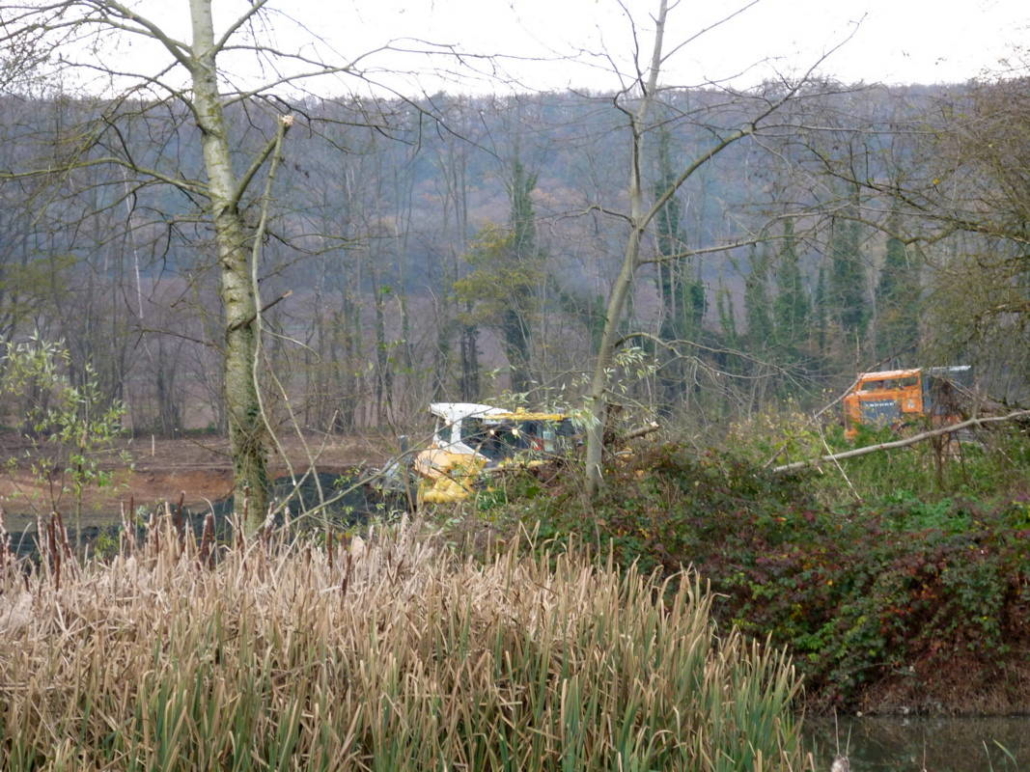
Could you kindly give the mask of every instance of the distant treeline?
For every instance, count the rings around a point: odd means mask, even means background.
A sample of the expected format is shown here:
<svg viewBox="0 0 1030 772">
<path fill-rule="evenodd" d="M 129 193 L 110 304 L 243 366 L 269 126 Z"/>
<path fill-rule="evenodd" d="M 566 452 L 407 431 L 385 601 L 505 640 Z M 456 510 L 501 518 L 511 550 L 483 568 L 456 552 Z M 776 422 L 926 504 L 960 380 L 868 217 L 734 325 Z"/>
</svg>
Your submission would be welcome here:
<svg viewBox="0 0 1030 772">
<path fill-rule="evenodd" d="M 602 325 L 607 288 L 621 261 L 626 223 L 608 214 L 624 205 L 628 161 L 625 119 L 605 94 L 548 93 L 505 98 L 436 96 L 418 101 L 306 100 L 294 114 L 300 126 L 286 140 L 258 275 L 266 325 L 267 405 L 275 420 L 295 419 L 308 429 L 350 432 L 409 421 L 431 400 L 492 400 L 508 388 L 535 405 L 575 400 Z M 626 373 L 624 400 L 704 425 L 786 398 L 813 405 L 864 369 L 971 360 L 996 394 L 1017 398 L 1025 392 L 1025 346 L 1011 346 L 1012 335 L 1025 336 L 1026 273 L 1015 218 L 1024 202 L 983 151 L 983 133 L 1008 147 L 1019 147 L 1021 129 L 991 115 L 1017 112 L 1028 99 L 1004 84 L 892 88 L 813 83 L 784 109 L 777 125 L 724 151 L 667 204 L 646 247 L 655 262 L 638 276 L 624 346 L 639 346 L 647 365 Z M 37 332 L 68 347 L 68 377 L 82 380 L 90 362 L 103 394 L 127 405 L 126 429 L 167 434 L 226 426 L 221 396 L 221 330 L 213 241 L 191 195 L 103 161 L 114 155 L 169 178 L 202 176 L 197 128 L 187 111 L 172 104 L 119 111 L 99 99 L 0 97 L 0 171 L 15 172 L 74 165 L 72 172 L 5 179 L 0 187 L 0 346 Z M 716 90 L 669 90 L 650 136 L 649 184 L 655 191 L 777 88 L 736 95 Z M 264 102 L 239 102 L 230 110 L 242 165 L 273 133 L 276 118 Z M 9 404 L 6 422 L 15 425 L 22 406 Z M 259 204 L 249 199 L 240 204 L 255 221 Z"/>
</svg>

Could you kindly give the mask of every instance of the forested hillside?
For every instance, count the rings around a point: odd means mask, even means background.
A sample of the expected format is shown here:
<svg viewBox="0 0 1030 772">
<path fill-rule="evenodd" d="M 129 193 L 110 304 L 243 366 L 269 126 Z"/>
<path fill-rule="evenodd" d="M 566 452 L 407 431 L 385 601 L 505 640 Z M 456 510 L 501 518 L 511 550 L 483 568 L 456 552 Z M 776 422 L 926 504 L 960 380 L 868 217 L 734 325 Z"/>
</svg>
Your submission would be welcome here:
<svg viewBox="0 0 1030 772">
<path fill-rule="evenodd" d="M 610 94 L 551 93 L 502 98 L 439 95 L 421 101 L 308 98 L 290 108 L 295 121 L 269 198 L 257 184 L 241 205 L 245 219 L 256 227 L 266 201 L 268 217 L 257 271 L 266 335 L 261 367 L 267 407 L 281 421 L 293 416 L 307 429 L 347 432 L 406 422 L 430 400 L 494 400 L 507 388 L 534 405 L 576 401 L 603 323 L 606 298 L 623 256 L 630 154 L 627 118 Z M 1030 103 L 1019 81 L 949 87 L 883 88 L 809 82 L 758 131 L 710 159 L 668 202 L 644 238 L 645 266 L 636 275 L 624 327 L 625 401 L 701 426 L 787 398 L 812 406 L 874 366 L 972 363 L 993 395 L 1017 400 L 1025 394 L 1026 236 L 1026 117 Z M 175 102 L 137 104 L 22 92 L 0 98 L 0 346 L 36 337 L 66 342 L 73 380 L 92 365 L 105 400 L 124 400 L 126 427 L 139 434 L 224 428 L 221 315 L 212 233 L 188 187 L 162 184 L 201 176 L 200 132 L 188 110 Z M 645 140 L 645 195 L 652 201 L 681 170 L 784 89 L 771 83 L 751 92 L 667 89 Z M 277 129 L 275 100 L 238 100 L 227 110 L 240 175 Z M 104 160 L 129 159 L 143 174 Z M 9 402 L 6 421 L 16 421 L 21 408 Z"/>
</svg>

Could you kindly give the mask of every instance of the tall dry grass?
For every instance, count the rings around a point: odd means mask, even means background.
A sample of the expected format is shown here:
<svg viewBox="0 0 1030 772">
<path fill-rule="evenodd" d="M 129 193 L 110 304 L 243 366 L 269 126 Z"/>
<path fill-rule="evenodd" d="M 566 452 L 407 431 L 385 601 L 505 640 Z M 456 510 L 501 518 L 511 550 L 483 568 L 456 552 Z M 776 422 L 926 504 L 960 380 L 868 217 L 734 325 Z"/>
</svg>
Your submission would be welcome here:
<svg viewBox="0 0 1030 772">
<path fill-rule="evenodd" d="M 405 525 L 343 550 L 301 544 L 273 547 L 261 541 L 229 550 L 212 566 L 188 538 L 183 544 L 166 525 L 110 562 L 79 565 L 55 539 L 41 569 L 30 574 L 7 561 L 0 584 L 0 767 L 5 770 L 561 770 L 794 770 L 807 768 L 790 708 L 799 684 L 783 655 L 748 642 L 733 632 L 717 637 L 710 620 L 711 598 L 692 574 L 668 582 L 598 564 L 581 555 L 529 555 L 514 546 L 483 565 L 439 548 L 421 529 Z"/>
</svg>

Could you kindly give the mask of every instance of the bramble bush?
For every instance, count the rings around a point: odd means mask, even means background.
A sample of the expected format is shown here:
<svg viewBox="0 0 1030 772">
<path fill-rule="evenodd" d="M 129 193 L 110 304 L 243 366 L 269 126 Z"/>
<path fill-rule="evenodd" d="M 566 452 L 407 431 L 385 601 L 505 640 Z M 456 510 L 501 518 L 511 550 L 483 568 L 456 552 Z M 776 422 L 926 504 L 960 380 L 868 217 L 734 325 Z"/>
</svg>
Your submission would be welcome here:
<svg viewBox="0 0 1030 772">
<path fill-rule="evenodd" d="M 980 485 L 978 498 L 965 495 L 943 496 L 934 484 L 919 490 L 907 458 L 897 463 L 909 488 L 858 502 L 841 487 L 836 503 L 814 471 L 789 476 L 775 474 L 748 460 L 713 451 L 701 454 L 682 446 L 666 445 L 639 456 L 630 464 L 611 469 L 608 487 L 600 498 L 589 506 L 569 481 L 519 504 L 511 514 L 550 539 L 577 536 L 624 565 L 672 572 L 692 564 L 722 597 L 715 614 L 757 637 L 789 645 L 806 679 L 809 696 L 824 705 L 853 706 L 866 688 L 903 673 L 917 676 L 956 655 L 985 658 L 1004 654 L 1030 619 L 1030 498 L 1020 488 L 998 489 L 992 499 Z M 881 461 L 880 491 L 889 489 L 891 471 Z"/>
</svg>

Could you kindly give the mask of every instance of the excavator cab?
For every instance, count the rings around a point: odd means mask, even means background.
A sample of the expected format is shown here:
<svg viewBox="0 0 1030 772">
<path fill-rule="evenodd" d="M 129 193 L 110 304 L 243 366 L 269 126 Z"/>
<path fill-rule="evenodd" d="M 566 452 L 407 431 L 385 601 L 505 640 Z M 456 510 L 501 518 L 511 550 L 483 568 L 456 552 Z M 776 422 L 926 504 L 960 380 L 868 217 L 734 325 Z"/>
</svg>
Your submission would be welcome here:
<svg viewBox="0 0 1030 772">
<path fill-rule="evenodd" d="M 432 403 L 429 409 L 436 421 L 433 437 L 429 447 L 414 456 L 413 468 L 419 479 L 418 493 L 420 501 L 431 503 L 459 501 L 470 496 L 476 485 L 505 470 L 537 466 L 572 449 L 576 443 L 578 433 L 569 417 L 559 413 L 540 413 L 521 410 L 510 411 L 479 403 Z"/>
</svg>

